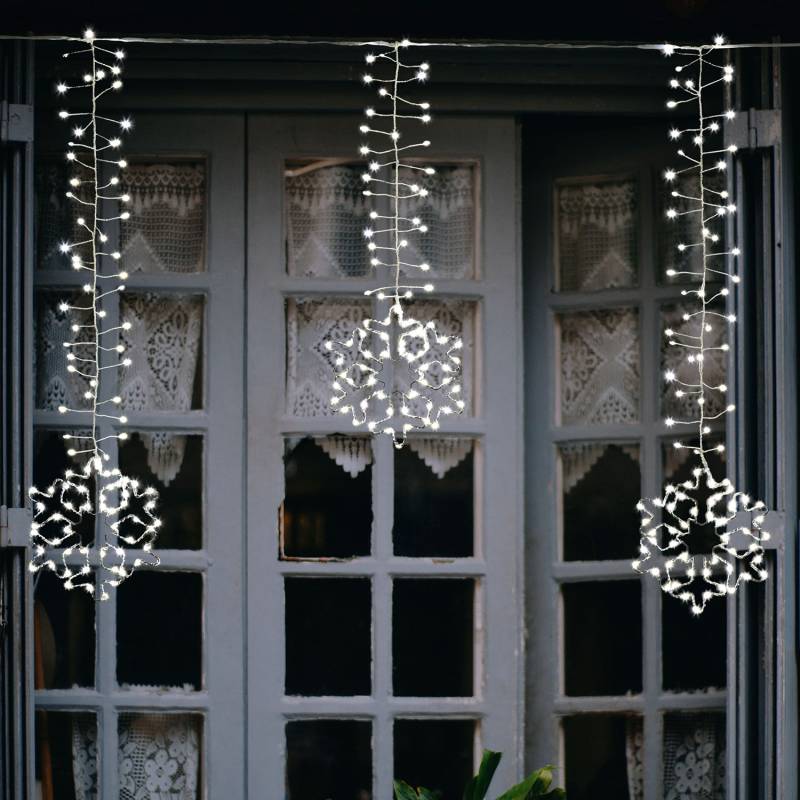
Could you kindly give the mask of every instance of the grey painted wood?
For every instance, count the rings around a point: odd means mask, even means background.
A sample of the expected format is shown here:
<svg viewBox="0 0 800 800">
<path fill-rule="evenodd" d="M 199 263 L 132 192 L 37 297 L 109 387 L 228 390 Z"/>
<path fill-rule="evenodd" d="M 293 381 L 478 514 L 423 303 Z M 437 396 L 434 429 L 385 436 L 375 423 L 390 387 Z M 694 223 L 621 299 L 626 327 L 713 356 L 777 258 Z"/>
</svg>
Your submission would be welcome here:
<svg viewBox="0 0 800 800">
<path fill-rule="evenodd" d="M 283 787 L 284 723 L 287 718 L 326 716 L 367 716 L 373 723 L 374 797 L 390 797 L 393 774 L 392 721 L 398 716 L 438 716 L 479 719 L 481 744 L 506 752 L 497 781 L 509 783 L 518 777 L 521 764 L 521 592 L 518 572 L 522 547 L 518 375 L 521 315 L 515 206 L 517 170 L 514 124 L 507 120 L 449 120 L 440 114 L 432 131 L 431 159 L 476 159 L 481 171 L 481 258 L 484 278 L 473 281 L 441 281 L 435 296 L 471 296 L 480 298 L 483 327 L 478 337 L 483 360 L 476 389 L 481 399 L 482 417 L 452 419 L 444 432 L 478 435 L 482 460 L 480 514 L 482 556 L 451 561 L 392 557 L 393 449 L 386 436 L 374 439 L 373 502 L 373 556 L 344 562 L 278 562 L 276 516 L 283 492 L 282 436 L 294 433 L 332 433 L 342 429 L 337 418 L 312 420 L 292 418 L 284 413 L 284 297 L 293 295 L 326 297 L 333 282 L 286 276 L 282 223 L 282 164 L 287 157 L 349 156 L 355 152 L 358 117 L 291 117 L 255 115 L 250 120 L 248 279 L 248 515 L 250 530 L 249 581 L 249 742 L 259 757 L 249 760 L 249 789 L 278 796 Z M 368 698 L 284 698 L 283 576 L 288 574 L 369 575 L 373 583 L 373 694 Z M 475 698 L 403 698 L 391 696 L 391 580 L 394 575 L 471 575 L 479 580 L 476 627 L 480 679 Z M 269 348 L 252 345 L 269 341 Z"/>
</svg>

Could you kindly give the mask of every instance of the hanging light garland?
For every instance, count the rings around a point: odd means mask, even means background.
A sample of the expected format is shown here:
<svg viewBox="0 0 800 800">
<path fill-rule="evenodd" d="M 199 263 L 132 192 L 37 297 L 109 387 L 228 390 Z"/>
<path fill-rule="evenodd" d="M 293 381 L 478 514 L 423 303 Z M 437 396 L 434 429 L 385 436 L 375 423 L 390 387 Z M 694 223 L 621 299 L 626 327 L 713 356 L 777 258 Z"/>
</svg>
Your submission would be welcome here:
<svg viewBox="0 0 800 800">
<path fill-rule="evenodd" d="M 734 66 L 716 63 L 714 53 L 726 44 L 721 36 L 711 46 L 663 46 L 665 55 L 683 57 L 669 86 L 679 94 L 666 104 L 670 110 L 688 105 L 694 109 L 695 127 L 670 130 L 671 140 L 687 140 L 677 152 L 681 166 L 665 171 L 665 180 L 676 187 L 671 192 L 676 204 L 665 213 L 669 220 L 698 220 L 699 241 L 679 242 L 676 247 L 682 257 L 699 251 L 699 269 L 667 269 L 668 277 L 688 279 L 695 285 L 680 294 L 697 302 L 695 308 L 684 313 L 680 327 L 664 331 L 670 347 L 680 348 L 693 377 L 686 382 L 670 369 L 664 377 L 676 397 L 692 400 L 697 412 L 688 419 L 666 418 L 665 424 L 692 430 L 692 442 L 675 441 L 674 448 L 688 450 L 695 462 L 691 479 L 676 485 L 666 484 L 662 498 L 641 500 L 636 507 L 642 515 L 640 553 L 632 565 L 637 572 L 650 574 L 659 581 L 664 592 L 689 604 L 692 612 L 699 616 L 712 598 L 734 594 L 743 582 L 767 580 L 762 543 L 771 537 L 762 527 L 767 514 L 763 503 L 736 489 L 728 477 L 714 475 L 707 456 L 724 452 L 724 445 L 709 441 L 713 422 L 736 410 L 734 405 L 726 401 L 727 385 L 709 381 L 708 359 L 716 351 L 727 353 L 730 347 L 713 336 L 718 327 L 734 325 L 736 318 L 724 308 L 730 289 L 740 281 L 736 266 L 740 248 L 724 245 L 726 219 L 737 211 L 726 190 L 713 188 L 709 177 L 725 172 L 737 146 L 719 144 L 725 122 L 736 117 L 733 109 L 718 113 L 710 109 L 712 88 L 732 83 Z M 713 544 L 710 555 L 694 555 L 693 542 L 711 532 Z M 723 411 L 709 411 L 714 396 L 722 397 Z M 745 525 L 738 515 L 746 513 Z M 720 279 L 727 285 L 715 288 Z"/>
<path fill-rule="evenodd" d="M 128 165 L 119 155 L 121 136 L 133 127 L 129 118 L 115 119 L 99 114 L 99 103 L 106 94 L 120 89 L 124 52 L 101 47 L 91 30 L 85 31 L 82 48 L 64 54 L 65 58 L 86 56 L 88 65 L 80 83 L 69 85 L 60 82 L 56 88 L 60 96 L 75 91 L 87 98 L 81 111 L 60 110 L 58 117 L 74 125 L 65 158 L 73 171 L 65 197 L 80 209 L 76 221 L 79 240 L 63 242 L 59 250 L 70 260 L 73 269 L 87 276 L 83 289 L 87 304 L 61 302 L 59 310 L 73 315 L 73 340 L 64 342 L 69 371 L 86 382 L 85 407 L 75 408 L 60 405 L 59 413 L 86 415 L 88 432 L 62 434 L 68 445 L 67 455 L 84 462 L 78 470 L 68 469 L 45 489 L 31 487 L 29 494 L 34 510 L 30 533 L 33 554 L 29 567 L 32 572 L 49 568 L 68 590 L 78 588 L 107 600 L 109 587 L 117 587 L 141 565 L 158 566 L 159 558 L 152 550 L 161 522 L 156 516 L 157 491 L 120 472 L 105 449 L 107 440 L 127 440 L 126 432 L 101 435 L 100 424 L 104 419 L 119 427 L 128 421 L 118 408 L 123 399 L 108 388 L 116 383 L 115 375 L 131 363 L 120 340 L 120 332 L 131 328 L 131 323 L 107 324 L 106 302 L 123 291 L 127 273 L 120 268 L 121 252 L 108 250 L 109 226 L 129 218 L 129 211 L 105 211 L 128 203 L 128 195 L 120 192 L 119 171 Z M 99 548 L 81 540 L 80 529 L 85 519 L 100 519 L 102 531 Z M 136 556 L 129 557 L 126 548 L 136 548 Z"/>
<path fill-rule="evenodd" d="M 428 63 L 404 64 L 401 53 L 412 44 L 406 39 L 376 54 L 368 54 L 365 61 L 376 71 L 362 76 L 366 85 L 377 85 L 378 106 L 366 108 L 367 123 L 359 128 L 369 141 L 360 147 L 360 154 L 370 160 L 362 177 L 366 187 L 362 193 L 382 205 L 369 213 L 372 225 L 364 230 L 372 267 L 389 272 L 394 282 L 364 292 L 389 305 L 388 311 L 381 319 L 365 318 L 345 340 L 327 340 L 324 347 L 332 353 L 335 367 L 331 405 L 342 414 L 349 416 L 354 427 L 365 426 L 370 432 L 390 434 L 397 448 L 401 448 L 407 434 L 414 429 L 439 430 L 441 417 L 462 412 L 465 406 L 460 382 L 462 338 L 439 333 L 433 321 L 422 322 L 409 315 L 406 306 L 416 292 L 432 293 L 434 285 L 403 282 L 431 270 L 428 263 L 409 258 L 409 237 L 427 233 L 427 226 L 413 212 L 414 204 L 428 195 L 422 177 L 435 174 L 434 168 L 418 164 L 413 154 L 431 146 L 415 129 L 430 122 L 430 104 L 406 98 L 405 84 L 425 81 L 430 76 Z"/>
</svg>

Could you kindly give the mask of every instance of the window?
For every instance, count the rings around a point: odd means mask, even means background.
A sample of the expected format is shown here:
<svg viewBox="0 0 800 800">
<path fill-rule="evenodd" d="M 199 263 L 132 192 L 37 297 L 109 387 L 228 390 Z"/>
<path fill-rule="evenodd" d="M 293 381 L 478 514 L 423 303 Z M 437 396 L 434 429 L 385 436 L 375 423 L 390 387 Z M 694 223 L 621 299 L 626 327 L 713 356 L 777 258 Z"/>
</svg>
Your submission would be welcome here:
<svg viewBox="0 0 800 800">
<path fill-rule="evenodd" d="M 258 754 L 250 760 L 250 783 L 271 795 L 301 800 L 310 797 L 389 797 L 394 776 L 444 790 L 446 799 L 459 797 L 482 745 L 507 752 L 506 777 L 514 778 L 514 755 L 519 747 L 517 665 L 520 644 L 517 565 L 521 538 L 518 485 L 507 476 L 517 474 L 517 325 L 513 150 L 514 128 L 506 121 L 440 121 L 429 198 L 415 213 L 427 220 L 432 232 L 419 243 L 433 267 L 437 293 L 414 303 L 416 313 L 463 337 L 465 344 L 464 384 L 468 410 L 434 437 L 414 436 L 397 452 L 388 437 L 361 437 L 330 407 L 332 368 L 322 344 L 327 335 L 349 332 L 364 316 L 382 311 L 362 294 L 377 283 L 368 266 L 362 233 L 370 207 L 360 190 L 361 165 L 353 157 L 357 119 L 312 120 L 254 117 L 250 131 L 251 142 L 248 397 L 250 571 L 250 732 Z"/>
<path fill-rule="evenodd" d="M 634 506 L 640 497 L 659 495 L 664 481 L 680 480 L 686 467 L 663 420 L 675 400 L 663 400 L 663 371 L 674 366 L 673 355 L 662 343 L 664 327 L 680 309 L 682 285 L 662 279 L 673 253 L 673 243 L 662 229 L 662 170 L 669 152 L 656 146 L 664 137 L 661 128 L 640 126 L 634 135 L 610 123 L 582 126 L 580 136 L 591 135 L 598 144 L 588 153 L 557 125 L 536 133 L 536 151 L 549 154 L 546 164 L 533 155 L 531 196 L 539 221 L 530 232 L 533 252 L 539 256 L 530 279 L 528 382 L 532 393 L 531 424 L 536 494 L 530 498 L 533 590 L 529 668 L 529 730 L 548 730 L 548 717 L 555 725 L 550 752 L 560 752 L 568 796 L 574 800 L 602 795 L 634 799 L 671 796 L 688 762 L 698 760 L 707 771 L 707 791 L 720 798 L 725 792 L 726 603 L 712 605 L 701 618 L 690 620 L 681 604 L 632 572 L 629 562 L 638 549 L 639 517 Z M 556 670 L 537 687 L 530 670 L 544 641 L 553 642 Z M 532 383 L 533 358 L 549 370 L 550 380 Z M 712 365 L 721 381 L 726 365 L 721 361 Z M 530 745 L 546 752 L 545 736 Z M 553 608 L 553 615 L 542 621 L 542 608 Z"/>
<path fill-rule="evenodd" d="M 140 570 L 103 604 L 79 592 L 65 593 L 52 575 L 38 573 L 35 592 L 35 653 L 37 776 L 44 797 L 82 798 L 96 796 L 129 800 L 156 789 L 192 800 L 215 795 L 242 783 L 242 729 L 241 701 L 243 686 L 240 584 L 242 541 L 241 479 L 242 395 L 241 318 L 243 262 L 242 122 L 234 119 L 143 117 L 121 181 L 131 196 L 132 219 L 120 222 L 116 235 L 130 278 L 116 305 L 107 309 L 111 326 L 127 319 L 135 324 L 124 340 L 134 364 L 105 393 L 122 395 L 130 437 L 115 450 L 121 469 L 158 488 L 165 531 L 158 544 L 162 565 L 158 570 Z M 62 193 L 65 175 L 60 160 L 43 157 L 39 164 L 37 201 L 35 482 L 43 486 L 71 463 L 61 434 L 81 429 L 81 414 L 57 414 L 58 404 L 82 408 L 82 385 L 67 370 L 60 344 L 67 334 L 66 321 L 55 302 L 66 294 L 79 292 L 82 279 L 56 251 L 71 223 Z M 87 544 L 96 538 L 93 523 L 81 532 Z"/>
</svg>

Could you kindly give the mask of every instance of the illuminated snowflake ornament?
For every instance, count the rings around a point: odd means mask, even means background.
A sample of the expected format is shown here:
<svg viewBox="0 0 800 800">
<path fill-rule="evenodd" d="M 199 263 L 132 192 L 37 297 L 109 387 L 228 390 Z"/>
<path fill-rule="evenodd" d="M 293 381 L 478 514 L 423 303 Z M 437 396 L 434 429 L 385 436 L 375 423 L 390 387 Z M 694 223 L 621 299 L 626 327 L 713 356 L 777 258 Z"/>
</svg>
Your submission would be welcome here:
<svg viewBox="0 0 800 800">
<path fill-rule="evenodd" d="M 433 284 L 403 284 L 404 276 L 429 272 L 429 263 L 409 260 L 409 236 L 427 233 L 427 226 L 409 210 L 411 204 L 429 194 L 416 175 L 434 175 L 435 169 L 415 162 L 413 151 L 431 146 L 427 138 L 405 143 L 401 127 L 430 122 L 429 103 L 413 101 L 399 94 L 404 84 L 428 79 L 430 65 L 403 63 L 400 52 L 412 44 L 406 39 L 377 54 L 368 54 L 365 60 L 382 74 L 367 74 L 362 78 L 367 85 L 376 84 L 381 108 L 366 108 L 367 123 L 359 129 L 376 143 L 361 145 L 360 154 L 371 159 L 363 175 L 364 195 L 387 205 L 388 210 L 370 212 L 371 226 L 364 230 L 372 267 L 389 269 L 394 283 L 364 292 L 389 307 L 384 317 L 364 319 L 346 339 L 326 341 L 325 348 L 332 353 L 336 370 L 331 405 L 337 411 L 349 417 L 354 427 L 364 426 L 369 432 L 389 434 L 398 448 L 402 446 L 408 433 L 414 430 L 438 430 L 443 416 L 461 413 L 466 405 L 461 395 L 462 338 L 441 333 L 433 321 L 419 321 L 409 314 L 407 305 L 416 291 L 433 292 Z"/>
<path fill-rule="evenodd" d="M 670 130 L 670 139 L 688 141 L 677 153 L 682 166 L 665 171 L 665 180 L 676 187 L 671 193 L 676 205 L 665 213 L 674 222 L 699 219 L 699 241 L 678 242 L 679 263 L 687 264 L 686 268 L 667 270 L 667 277 L 688 280 L 694 285 L 680 294 L 696 301 L 695 309 L 683 313 L 681 325 L 665 330 L 669 347 L 686 354 L 681 370 L 666 370 L 665 379 L 684 408 L 687 402 L 694 413 L 683 419 L 666 418 L 667 427 L 678 426 L 692 430 L 692 443 L 674 442 L 675 448 L 688 450 L 695 462 L 691 478 L 677 485 L 667 484 L 661 498 L 640 501 L 637 507 L 641 515 L 641 536 L 639 553 L 632 565 L 637 572 L 649 574 L 659 581 L 664 592 L 688 603 L 693 614 L 701 614 L 711 599 L 734 594 L 742 583 L 768 579 L 763 545 L 771 536 L 763 527 L 766 517 L 765 505 L 736 489 L 727 477 L 714 475 L 707 457 L 713 452 L 724 452 L 724 446 L 710 443 L 713 422 L 736 410 L 725 398 L 727 386 L 711 379 L 709 365 L 715 350 L 727 353 L 730 345 L 720 342 L 717 327 L 734 325 L 736 318 L 725 309 L 731 286 L 740 283 L 735 264 L 740 252 L 738 247 L 724 248 L 725 220 L 737 211 L 725 189 L 714 188 L 709 176 L 724 174 L 737 147 L 720 143 L 724 123 L 736 116 L 732 109 L 719 114 L 703 109 L 711 87 L 733 82 L 733 66 L 715 63 L 724 40 L 718 36 L 712 46 L 664 46 L 665 55 L 684 57 L 669 85 L 680 94 L 666 103 L 670 109 L 689 104 L 695 111 L 696 127 Z"/>
<path fill-rule="evenodd" d="M 30 532 L 32 551 L 29 571 L 51 570 L 68 590 L 79 588 L 107 600 L 109 587 L 119 586 L 139 565 L 157 566 L 160 560 L 152 550 L 160 523 L 155 515 L 157 492 L 114 468 L 106 441 L 127 439 L 127 432 L 101 433 L 100 425 L 107 420 L 117 429 L 128 421 L 117 409 L 123 399 L 116 392 L 115 374 L 130 365 L 119 333 L 132 327 L 129 322 L 107 323 L 106 300 L 123 291 L 127 273 L 120 268 L 121 253 L 110 248 L 108 228 L 131 215 L 126 209 L 114 214 L 109 204 L 118 202 L 123 210 L 131 198 L 120 190 L 119 171 L 128 165 L 119 155 L 122 135 L 133 127 L 129 118 L 116 119 L 100 115 L 97 107 L 103 95 L 120 89 L 124 52 L 103 47 L 90 29 L 85 31 L 81 48 L 64 56 L 84 56 L 88 62 L 81 81 L 72 86 L 60 82 L 56 88 L 60 96 L 74 90 L 86 98 L 81 111 L 59 111 L 59 118 L 74 124 L 65 160 L 73 171 L 65 196 L 80 209 L 75 221 L 80 232 L 77 241 L 64 241 L 59 248 L 74 270 L 85 275 L 86 305 L 61 302 L 61 312 L 74 312 L 73 341 L 65 341 L 67 371 L 80 377 L 86 384 L 83 408 L 58 407 L 59 413 L 85 419 L 88 431 L 62 434 L 69 443 L 67 454 L 83 464 L 79 470 L 68 469 L 44 489 L 33 487 L 28 491 L 34 512 Z M 126 551 L 135 548 L 133 557 Z"/>
</svg>

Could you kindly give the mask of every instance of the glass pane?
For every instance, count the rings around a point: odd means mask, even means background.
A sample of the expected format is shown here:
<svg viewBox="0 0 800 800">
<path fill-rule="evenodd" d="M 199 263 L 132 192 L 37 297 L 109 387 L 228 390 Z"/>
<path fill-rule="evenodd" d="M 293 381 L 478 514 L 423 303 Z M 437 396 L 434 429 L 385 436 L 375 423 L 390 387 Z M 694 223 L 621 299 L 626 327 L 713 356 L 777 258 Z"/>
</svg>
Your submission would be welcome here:
<svg viewBox="0 0 800 800">
<path fill-rule="evenodd" d="M 330 166 L 321 166 L 325 161 L 311 162 L 292 162 L 287 164 L 285 174 L 285 198 L 287 267 L 290 275 L 302 277 L 333 277 L 354 278 L 367 276 L 372 271 L 363 231 L 369 224 L 369 213 L 375 205 L 374 199 L 363 196 L 364 184 L 361 177 L 365 169 L 365 164 L 338 164 Z"/>
<path fill-rule="evenodd" d="M 34 576 L 35 595 L 34 628 L 35 660 L 35 689 L 58 689 L 70 688 L 74 686 L 89 687 L 94 686 L 95 664 L 95 607 L 93 598 L 82 590 L 65 591 L 62 581 L 49 571 L 43 569 Z"/>
<path fill-rule="evenodd" d="M 286 695 L 369 695 L 371 691 L 371 585 L 369 579 L 305 578 L 285 578 Z"/>
<path fill-rule="evenodd" d="M 694 482 L 693 470 L 697 468 L 697 458 L 688 448 L 698 446 L 698 439 L 681 440 L 688 447 L 676 449 L 671 441 L 663 444 L 663 461 L 664 483 L 678 484 L 688 481 Z M 683 540 L 688 544 L 690 554 L 711 553 L 713 548 L 718 542 L 718 532 L 714 524 L 701 524 L 697 523 L 692 526 L 691 533 Z M 718 481 L 726 476 L 726 453 L 711 452 L 706 454 L 708 466 Z M 693 495 L 697 500 L 698 507 L 703 510 L 711 493 L 705 481 L 701 479 L 698 489 L 693 491 Z M 704 448 L 712 448 L 724 440 L 720 437 L 706 437 L 704 441 Z"/>
<path fill-rule="evenodd" d="M 563 291 L 592 291 L 618 287 L 635 286 L 638 282 L 638 187 L 636 181 L 625 178 L 587 178 L 556 183 L 557 243 L 557 287 Z"/>
<path fill-rule="evenodd" d="M 641 800 L 643 788 L 642 722 L 640 718 L 601 714 L 587 714 L 563 718 L 562 725 L 564 738 L 566 791 L 569 800 L 595 800 L 599 798 L 613 798 L 617 800 Z"/>
<path fill-rule="evenodd" d="M 666 212 L 668 208 L 688 209 L 687 202 L 673 196 L 672 192 L 691 197 L 699 197 L 699 178 L 695 171 L 677 176 L 675 180 L 669 183 L 663 180 L 663 171 L 660 177 L 661 183 L 660 199 L 659 252 L 658 280 L 662 283 L 691 282 L 695 276 L 685 275 L 667 275 L 668 269 L 677 272 L 700 272 L 702 268 L 702 252 L 700 248 L 690 247 L 680 251 L 677 245 L 697 243 L 701 241 L 700 221 L 698 214 L 688 214 L 679 216 L 674 219 L 667 219 Z M 704 182 L 707 187 L 715 191 L 725 190 L 726 174 L 711 172 L 704 175 Z"/>
<path fill-rule="evenodd" d="M 120 310 L 121 320 L 131 322 L 131 330 L 122 332 L 122 342 L 126 347 L 126 356 L 132 360 L 132 365 L 121 373 L 120 390 L 123 408 L 130 411 L 159 411 L 180 412 L 201 408 L 203 401 L 203 359 L 204 297 L 196 295 L 137 293 L 129 292 L 121 295 Z"/>
<path fill-rule="evenodd" d="M 156 545 L 160 549 L 200 549 L 203 545 L 203 471 L 204 463 L 202 435 L 184 434 L 167 431 L 129 432 L 129 439 L 119 442 L 119 466 L 124 474 L 133 475 L 159 492 L 158 514 L 162 522 Z"/>
<path fill-rule="evenodd" d="M 289 721 L 286 726 L 287 760 L 287 800 L 369 800 L 372 796 L 372 782 L 371 723 L 366 721 L 346 720 Z"/>
<path fill-rule="evenodd" d="M 678 381 L 694 384 L 698 383 L 698 366 L 687 361 L 688 351 L 683 347 L 670 345 L 671 338 L 663 334 L 664 330 L 670 329 L 695 336 L 700 334 L 700 316 L 695 317 L 690 323 L 683 320 L 683 314 L 696 311 L 697 307 L 690 305 L 663 306 L 661 317 L 661 329 L 662 335 L 661 356 L 662 378 L 659 392 L 661 399 L 662 414 L 677 419 L 694 419 L 699 415 L 695 394 L 676 395 L 675 391 L 687 391 L 677 383 L 665 384 L 663 374 L 669 370 L 674 372 Z M 711 350 L 704 356 L 704 382 L 712 387 L 725 383 L 728 353 L 720 350 Z M 727 342 L 729 323 L 718 318 L 707 318 L 712 330 L 704 334 L 705 347 L 717 347 Z M 718 391 L 705 391 L 705 416 L 713 416 L 723 411 L 728 401 L 725 393 Z"/>
<path fill-rule="evenodd" d="M 132 162 L 121 174 L 121 188 L 130 195 L 130 219 L 120 221 L 120 248 L 126 270 L 130 273 L 191 273 L 204 271 L 206 267 L 206 166 L 204 161 L 180 161 L 172 163 L 154 163 Z"/>
<path fill-rule="evenodd" d="M 62 311 L 59 307 L 63 301 L 73 306 L 87 307 L 89 303 L 86 294 L 69 289 L 36 291 L 35 296 L 34 355 L 35 393 L 36 409 L 55 410 L 62 405 L 75 409 L 89 409 L 90 401 L 83 396 L 89 388 L 88 379 L 75 372 L 68 371 L 68 367 L 72 365 L 66 356 L 73 354 L 79 357 L 89 357 L 91 349 L 88 345 L 66 348 L 64 342 L 88 342 L 92 339 L 89 329 L 82 327 L 75 333 L 72 329 L 73 325 L 87 325 L 91 323 L 90 313 L 82 311 Z"/>
<path fill-rule="evenodd" d="M 284 558 L 346 558 L 369 555 L 371 549 L 372 511 L 372 450 L 370 440 L 365 438 L 331 436 L 285 440 L 284 464 L 285 494 L 282 506 L 281 553 Z"/>
<path fill-rule="evenodd" d="M 641 586 L 639 581 L 609 581 L 566 584 L 562 586 L 564 625 L 564 668 L 565 694 L 572 696 L 618 695 L 641 692 L 642 687 L 642 631 Z"/>
<path fill-rule="evenodd" d="M 581 442 L 561 445 L 559 449 L 561 472 L 563 550 L 564 560 L 592 560 L 629 558 L 638 550 L 640 517 L 636 510 L 636 504 L 641 496 L 639 446 L 635 444 L 616 444 Z"/>
<path fill-rule="evenodd" d="M 198 800 L 205 795 L 202 789 L 201 766 L 203 719 L 200 714 L 148 713 L 120 713 L 118 725 L 119 745 L 118 760 L 119 782 L 119 800 L 133 800 L 162 798 L 172 800 Z"/>
<path fill-rule="evenodd" d="M 72 270 L 71 253 L 61 253 L 59 246 L 62 242 L 73 242 L 82 240 L 85 235 L 85 229 L 79 228 L 76 222 L 77 218 L 84 215 L 85 207 L 65 197 L 69 180 L 74 177 L 85 181 L 91 173 L 75 162 L 68 162 L 63 158 L 39 158 L 38 153 L 35 162 L 35 208 L 36 262 L 38 268 L 46 270 Z"/>
<path fill-rule="evenodd" d="M 441 800 L 461 800 L 467 782 L 473 774 L 476 723 L 472 720 L 399 719 L 394 722 L 394 776 L 396 780 L 402 780 L 414 787 L 422 787 L 441 792 Z"/>
<path fill-rule="evenodd" d="M 474 440 L 455 438 L 410 438 L 404 448 L 395 451 L 394 492 L 394 523 L 393 530 L 394 552 L 397 556 L 454 558 L 473 556 L 474 549 Z"/>
<path fill-rule="evenodd" d="M 33 469 L 34 485 L 43 492 L 57 479 L 63 477 L 67 469 L 77 471 L 83 468 L 85 456 L 69 456 L 68 451 L 73 443 L 63 439 L 64 435 L 86 436 L 91 432 L 84 430 L 49 430 L 36 428 L 34 434 Z M 84 513 L 73 526 L 82 544 L 93 544 L 95 536 L 95 518 L 93 513 Z M 93 476 L 84 481 L 89 486 L 91 498 L 95 497 L 95 481 Z"/>
<path fill-rule="evenodd" d="M 53 800 L 87 800 L 98 797 L 97 721 L 94 713 L 37 710 L 35 715 L 36 755 L 36 784 L 35 793 L 38 798 Z"/>
<path fill-rule="evenodd" d="M 462 390 L 461 396 L 465 403 L 464 414 L 469 415 L 474 413 L 474 393 L 476 321 L 476 303 L 472 301 L 454 300 L 412 300 L 407 307 L 409 316 L 420 322 L 434 321 L 438 335 L 452 337 L 456 336 L 462 338 L 463 346 L 460 356 L 462 360 L 462 369 L 460 379 Z M 395 374 L 395 386 L 405 392 L 418 374 L 410 368 L 404 369 L 398 368 Z M 432 384 L 439 385 L 444 375 L 437 366 L 427 372 Z M 426 358 L 438 357 L 443 359 L 450 343 L 440 347 L 441 353 L 434 353 L 433 345 Z M 422 413 L 421 399 L 407 403 L 414 413 Z"/>
<path fill-rule="evenodd" d="M 395 696 L 472 696 L 474 692 L 473 664 L 474 660 L 474 581 L 470 579 L 403 579 L 394 579 L 392 624 L 393 644 L 393 687 Z"/>
<path fill-rule="evenodd" d="M 371 316 L 371 307 L 368 301 L 352 299 L 337 299 L 319 300 L 295 298 L 287 300 L 287 414 L 304 417 L 330 416 L 336 413 L 330 402 L 333 393 L 332 384 L 335 373 L 332 353 L 325 349 L 324 344 L 328 339 L 345 340 L 364 319 Z"/>
<path fill-rule="evenodd" d="M 726 744 L 724 714 L 712 712 L 697 714 L 666 714 L 664 722 L 664 797 L 714 798 L 714 800 L 725 800 L 725 778 Z"/>
<path fill-rule="evenodd" d="M 477 204 L 476 191 L 477 166 L 468 164 L 454 165 L 425 162 L 425 166 L 433 166 L 437 172 L 432 176 L 418 170 L 401 170 L 401 179 L 427 189 L 429 195 L 411 199 L 401 204 L 401 214 L 410 218 L 418 217 L 428 229 L 425 233 L 414 232 L 408 237 L 409 246 L 402 259 L 411 263 L 429 263 L 430 269 L 429 276 L 452 279 L 473 277 L 475 273 L 476 213 Z"/>
<path fill-rule="evenodd" d="M 117 681 L 122 688 L 146 687 L 155 689 L 176 688 L 200 690 L 202 681 L 202 643 L 203 579 L 200 574 L 184 572 L 157 572 L 139 571 L 126 581 L 124 589 L 117 594 Z"/>
<path fill-rule="evenodd" d="M 639 417 L 640 381 L 640 341 L 637 310 L 631 308 L 578 312 L 560 315 L 560 424 L 608 424 L 637 422 Z"/>
<path fill-rule="evenodd" d="M 663 688 L 667 690 L 680 691 L 714 688 L 724 688 L 726 684 L 727 648 L 727 613 L 726 602 L 710 603 L 703 614 L 687 620 L 686 603 L 663 593 L 662 605 Z"/>
</svg>

